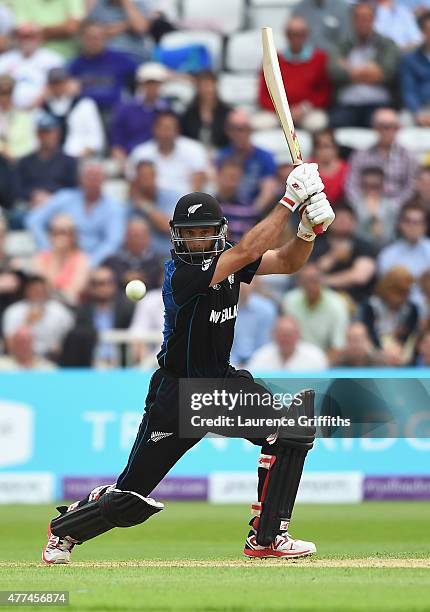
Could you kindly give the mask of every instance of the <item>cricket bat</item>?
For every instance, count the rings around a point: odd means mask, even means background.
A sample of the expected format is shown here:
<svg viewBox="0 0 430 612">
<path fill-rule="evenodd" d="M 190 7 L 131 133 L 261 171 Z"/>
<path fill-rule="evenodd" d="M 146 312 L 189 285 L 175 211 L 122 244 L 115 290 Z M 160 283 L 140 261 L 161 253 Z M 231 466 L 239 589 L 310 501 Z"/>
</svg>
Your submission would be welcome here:
<svg viewBox="0 0 430 612">
<path fill-rule="evenodd" d="M 272 28 L 263 26 L 262 31 L 263 59 L 263 72 L 266 84 L 281 125 L 291 157 L 294 167 L 303 163 L 300 145 L 295 129 L 286 93 L 283 82 L 274 41 Z M 321 224 L 313 227 L 313 231 L 317 234 L 321 234 L 324 230 Z"/>
</svg>

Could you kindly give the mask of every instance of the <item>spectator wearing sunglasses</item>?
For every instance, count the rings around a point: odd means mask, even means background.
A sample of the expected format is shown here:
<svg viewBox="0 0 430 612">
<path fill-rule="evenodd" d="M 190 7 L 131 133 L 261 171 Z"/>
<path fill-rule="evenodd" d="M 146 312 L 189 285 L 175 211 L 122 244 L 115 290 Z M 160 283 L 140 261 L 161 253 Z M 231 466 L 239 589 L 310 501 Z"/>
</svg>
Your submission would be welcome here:
<svg viewBox="0 0 430 612">
<path fill-rule="evenodd" d="M 49 249 L 39 252 L 34 256 L 33 265 L 35 271 L 46 279 L 58 298 L 64 302 L 73 306 L 78 304 L 82 293 L 88 281 L 89 271 L 89 260 L 86 254 L 78 248 L 76 226 L 71 217 L 65 214 L 55 216 L 49 226 Z"/>
<path fill-rule="evenodd" d="M 346 192 L 349 202 L 356 202 L 360 197 L 360 187 L 362 172 L 365 167 L 378 166 L 384 169 L 384 196 L 393 200 L 399 205 L 403 205 L 412 197 L 415 187 L 415 179 L 418 168 L 418 162 L 415 155 L 395 141 L 400 127 L 398 115 L 392 108 L 382 108 L 375 111 L 372 121 L 372 126 L 377 134 L 377 141 L 375 145 L 369 148 L 358 151 L 351 156 L 350 169 L 346 185 Z"/>
</svg>

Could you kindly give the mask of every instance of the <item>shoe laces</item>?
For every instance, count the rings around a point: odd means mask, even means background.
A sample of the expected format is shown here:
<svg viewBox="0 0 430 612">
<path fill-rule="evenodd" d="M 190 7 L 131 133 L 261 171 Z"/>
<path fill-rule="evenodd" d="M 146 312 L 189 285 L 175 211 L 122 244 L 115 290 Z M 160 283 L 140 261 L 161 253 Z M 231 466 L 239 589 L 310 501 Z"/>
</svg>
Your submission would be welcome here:
<svg viewBox="0 0 430 612">
<path fill-rule="evenodd" d="M 68 551 L 70 552 L 74 546 L 74 543 L 68 540 L 67 537 L 63 539 L 60 539 L 59 542 L 58 547 L 63 551 Z"/>
<path fill-rule="evenodd" d="M 54 549 L 58 549 L 64 552 L 64 551 L 68 551 L 70 552 L 74 546 L 74 543 L 68 540 L 67 537 L 63 538 L 59 538 L 57 542 L 56 540 L 57 536 L 51 536 L 50 542 L 48 544 L 47 548 Z"/>
</svg>

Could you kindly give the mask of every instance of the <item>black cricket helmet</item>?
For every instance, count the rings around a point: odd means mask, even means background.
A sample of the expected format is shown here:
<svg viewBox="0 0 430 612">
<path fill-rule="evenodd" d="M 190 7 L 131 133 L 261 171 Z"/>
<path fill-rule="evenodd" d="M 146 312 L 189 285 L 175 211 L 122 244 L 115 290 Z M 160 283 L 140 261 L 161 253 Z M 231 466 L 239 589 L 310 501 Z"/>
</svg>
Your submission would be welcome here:
<svg viewBox="0 0 430 612">
<path fill-rule="evenodd" d="M 170 222 L 172 244 L 175 254 L 184 262 L 195 265 L 199 265 L 206 261 L 210 260 L 224 250 L 228 223 L 222 212 L 219 202 L 212 196 L 206 193 L 194 192 L 181 197 L 178 201 L 175 208 L 173 218 Z M 195 227 L 214 228 L 210 236 L 196 236 L 192 238 L 184 238 L 181 233 L 182 228 L 192 228 Z M 189 243 L 197 240 L 203 242 L 205 246 L 199 251 L 190 250 Z"/>
</svg>

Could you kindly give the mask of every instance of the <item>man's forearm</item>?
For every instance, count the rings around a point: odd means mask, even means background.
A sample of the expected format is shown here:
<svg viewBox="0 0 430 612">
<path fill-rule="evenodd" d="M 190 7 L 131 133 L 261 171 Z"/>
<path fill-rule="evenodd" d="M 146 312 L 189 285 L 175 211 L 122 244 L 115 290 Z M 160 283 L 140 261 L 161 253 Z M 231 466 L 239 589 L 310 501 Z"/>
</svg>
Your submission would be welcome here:
<svg viewBox="0 0 430 612">
<path fill-rule="evenodd" d="M 358 277 L 353 267 L 346 270 L 325 275 L 324 277 L 326 284 L 330 287 L 334 289 L 342 289 L 347 288 L 351 286 L 356 286 L 363 284 L 362 279 Z"/>
<path fill-rule="evenodd" d="M 43 28 L 43 35 L 46 40 L 59 39 L 66 37 L 74 36 L 78 32 L 80 20 L 74 18 L 70 18 L 65 22 L 60 24 L 47 26 Z"/>
<path fill-rule="evenodd" d="M 292 212 L 286 207 L 282 205 L 277 205 L 269 215 L 248 232 L 245 235 L 237 245 L 245 251 L 254 253 L 256 258 L 262 255 L 268 250 L 276 246 L 280 237 Z"/>
<path fill-rule="evenodd" d="M 281 273 L 292 274 L 300 270 L 309 258 L 312 252 L 314 244 L 314 241 L 306 241 L 296 236 L 287 242 L 288 243 L 276 250 L 277 254 L 282 266 Z"/>
<path fill-rule="evenodd" d="M 144 17 L 135 4 L 130 0 L 122 0 L 121 4 L 124 11 L 127 17 L 129 29 L 138 34 L 142 34 L 146 33 L 149 29 L 150 25 L 150 21 Z"/>
</svg>

